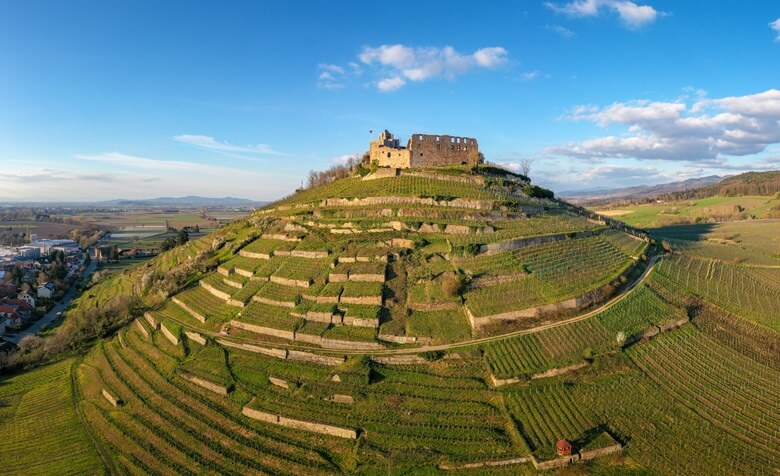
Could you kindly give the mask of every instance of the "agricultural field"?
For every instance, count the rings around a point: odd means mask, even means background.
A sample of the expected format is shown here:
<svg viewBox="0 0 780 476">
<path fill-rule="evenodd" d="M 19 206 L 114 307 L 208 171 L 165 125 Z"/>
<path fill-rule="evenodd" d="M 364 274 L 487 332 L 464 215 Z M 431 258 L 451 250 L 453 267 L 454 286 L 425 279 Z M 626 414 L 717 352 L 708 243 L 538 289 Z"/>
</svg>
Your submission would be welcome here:
<svg viewBox="0 0 780 476">
<path fill-rule="evenodd" d="M 654 228 L 678 225 L 686 225 L 696 223 L 706 223 L 711 219 L 715 221 L 742 220 L 748 218 L 762 219 L 771 218 L 776 218 L 777 207 L 780 203 L 780 198 L 768 196 L 740 196 L 734 197 L 714 196 L 714 197 L 685 201 L 650 204 L 634 205 L 604 209 L 598 208 L 593 210 L 606 216 L 613 216 L 630 225 L 641 228 Z"/>
<path fill-rule="evenodd" d="M 43 388 L 73 409 L 73 421 L 61 416 L 67 441 L 86 437 L 88 453 L 69 452 L 74 473 L 88 464 L 100 472 L 126 474 L 533 474 L 539 464 L 565 464 L 555 453 L 556 441 L 566 437 L 580 454 L 610 453 L 559 471 L 563 474 L 723 474 L 768 474 L 780 467 L 780 415 L 773 404 L 780 398 L 778 349 L 780 269 L 770 264 L 777 253 L 769 223 L 754 221 L 756 239 L 748 225 L 664 230 L 657 236 L 596 221 L 561 202 L 529 198 L 516 186 L 452 171 L 439 178 L 429 170 L 427 175 L 363 180 L 355 176 L 297 194 L 94 285 L 75 305 L 96 308 L 120 296 L 138 296 L 143 307 L 124 316 L 130 324 L 90 344 L 72 372 L 63 366 L 58 377 L 76 388 L 49 384 L 50 377 L 32 377 L 29 392 L 20 380 L 55 367 L 49 366 L 0 381 L 0 430 L 18 416 L 24 396 Z M 362 207 L 326 199 L 392 196 L 411 199 Z M 485 200 L 471 209 L 446 205 L 456 199 Z M 32 457 L 19 461 L 18 473 L 37 463 Z M 415 202 L 420 197 L 436 197 L 437 204 Z M 25 433 L 21 445 L 34 444 Z M 664 239 L 674 252 L 662 251 Z"/>
<path fill-rule="evenodd" d="M 10 475 L 49 474 L 104 474 L 98 453 L 80 419 L 74 399 L 76 395 L 71 374 L 74 365 L 78 365 L 76 359 L 68 358 L 25 373 L 0 378 L 0 433 L 4 440 L 0 448 L 0 458 L 3 474 Z"/>
</svg>

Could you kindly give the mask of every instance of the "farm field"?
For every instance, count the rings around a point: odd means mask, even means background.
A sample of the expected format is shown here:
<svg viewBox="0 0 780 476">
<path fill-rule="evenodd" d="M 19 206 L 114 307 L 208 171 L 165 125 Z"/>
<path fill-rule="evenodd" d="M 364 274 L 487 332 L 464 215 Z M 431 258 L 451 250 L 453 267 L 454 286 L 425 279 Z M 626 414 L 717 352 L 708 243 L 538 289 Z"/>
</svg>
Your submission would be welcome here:
<svg viewBox="0 0 780 476">
<path fill-rule="evenodd" d="M 537 466 L 567 464 L 555 453 L 558 440 L 568 438 L 581 461 L 561 474 L 722 474 L 762 474 L 780 467 L 780 416 L 772 404 L 780 398 L 778 353 L 780 270 L 769 265 L 775 253 L 770 222 L 760 220 L 705 228 L 664 228 L 656 235 L 597 220 L 558 201 L 527 197 L 515 177 L 483 182 L 477 176 L 448 170 L 448 174 L 361 180 L 357 176 L 297 194 L 133 267 L 121 267 L 78 299 L 77 306 L 98 310 L 122 296 L 138 296 L 139 308 L 124 316 L 129 324 L 94 342 L 74 368 L 75 393 L 58 386 L 58 397 L 84 416 L 67 430 L 95 441 L 107 462 L 94 461 L 98 450 L 76 457 L 75 469 L 89 456 L 100 471 L 127 474 L 534 474 Z M 483 201 L 455 213 L 447 205 L 460 198 Z M 380 203 L 364 208 L 342 198 L 379 197 Z M 14 389 L 6 399 L 14 406 L 21 400 Z M 674 252 L 665 252 L 659 242 L 668 239 Z M 722 260 L 706 246 L 723 247 Z M 33 386 L 51 390 L 41 376 Z M 19 386 L 0 384 L 0 395 Z M 49 370 L 47 366 L 10 380 Z M 722 243 L 697 239 L 708 234 Z M 319 212 L 325 201 L 329 217 Z"/>
<path fill-rule="evenodd" d="M 99 456 L 80 420 L 76 407 L 71 370 L 77 363 L 73 357 L 25 373 L 0 378 L 0 433 L 4 439 L 4 444 L 0 446 L 0 458 L 3 474 L 12 475 L 47 474 L 104 474 Z"/>
<path fill-rule="evenodd" d="M 768 196 L 744 196 L 732 197 L 717 196 L 708 198 L 666 203 L 628 206 L 603 209 L 599 208 L 593 209 L 598 213 L 616 217 L 630 225 L 642 228 L 655 228 L 667 226 L 691 224 L 700 221 L 706 222 L 711 218 L 717 221 L 724 219 L 741 219 L 753 217 L 758 219 L 775 218 L 776 208 L 780 203 L 780 198 Z"/>
</svg>

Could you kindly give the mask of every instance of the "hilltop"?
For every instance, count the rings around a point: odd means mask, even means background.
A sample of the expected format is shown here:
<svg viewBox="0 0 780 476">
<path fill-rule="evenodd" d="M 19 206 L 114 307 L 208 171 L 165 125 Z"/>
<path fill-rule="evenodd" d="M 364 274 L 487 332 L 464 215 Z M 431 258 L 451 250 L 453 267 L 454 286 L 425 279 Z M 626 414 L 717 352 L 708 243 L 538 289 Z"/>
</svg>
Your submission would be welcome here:
<svg viewBox="0 0 780 476">
<path fill-rule="evenodd" d="M 628 472 L 640 467 L 659 474 L 712 473 L 727 467 L 740 474 L 757 474 L 780 464 L 779 414 L 766 405 L 780 397 L 780 363 L 776 346 L 780 322 L 775 300 L 780 293 L 780 269 L 714 260 L 695 249 L 667 254 L 650 234 L 559 200 L 524 177 L 491 167 L 451 167 L 406 169 L 360 168 L 350 176 L 297 192 L 215 232 L 160 255 L 140 267 L 115 275 L 84 293 L 59 332 L 73 339 L 98 340 L 85 357 L 33 371 L 59 375 L 63 386 L 46 390 L 66 402 L 73 399 L 85 429 L 71 415 L 62 421 L 74 439 L 90 437 L 96 450 L 77 454 L 79 468 L 100 457 L 112 473 L 173 474 L 188 472 L 299 474 L 456 473 L 469 470 L 499 474 L 527 473 L 580 460 L 594 470 Z M 0 388 L 21 413 L 26 407 L 24 379 Z M 557 457 L 556 443 L 565 438 L 573 445 L 572 456 Z M 690 439 L 696 439 L 700 458 L 688 452 Z M 750 251 L 771 256 L 772 246 Z M 52 344 L 35 344 L 27 356 Z M 34 443 L 31 433 L 16 446 Z"/>
</svg>

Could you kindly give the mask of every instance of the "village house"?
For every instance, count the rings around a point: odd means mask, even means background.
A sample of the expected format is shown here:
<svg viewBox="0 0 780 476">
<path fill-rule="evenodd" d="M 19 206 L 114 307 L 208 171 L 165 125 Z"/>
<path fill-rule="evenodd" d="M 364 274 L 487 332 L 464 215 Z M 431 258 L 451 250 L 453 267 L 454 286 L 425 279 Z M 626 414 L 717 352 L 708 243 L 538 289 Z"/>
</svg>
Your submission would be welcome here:
<svg viewBox="0 0 780 476">
<path fill-rule="evenodd" d="M 32 308 L 36 307 L 35 306 L 35 297 L 33 296 L 28 292 L 23 292 L 17 295 L 17 299 L 23 301 L 29 306 Z"/>
<path fill-rule="evenodd" d="M 40 285 L 37 289 L 37 297 L 40 299 L 51 299 L 54 293 L 55 287 L 54 283 L 48 282 Z"/>
</svg>

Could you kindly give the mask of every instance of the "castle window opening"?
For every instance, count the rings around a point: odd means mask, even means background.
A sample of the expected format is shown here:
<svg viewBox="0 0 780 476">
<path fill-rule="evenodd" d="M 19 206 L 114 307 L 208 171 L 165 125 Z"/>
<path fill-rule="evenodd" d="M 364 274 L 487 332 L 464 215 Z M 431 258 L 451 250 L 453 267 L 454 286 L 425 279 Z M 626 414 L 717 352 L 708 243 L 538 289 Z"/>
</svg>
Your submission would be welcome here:
<svg viewBox="0 0 780 476">
<path fill-rule="evenodd" d="M 391 156 L 391 152 L 388 152 L 387 155 L 388 158 L 392 157 Z"/>
</svg>

